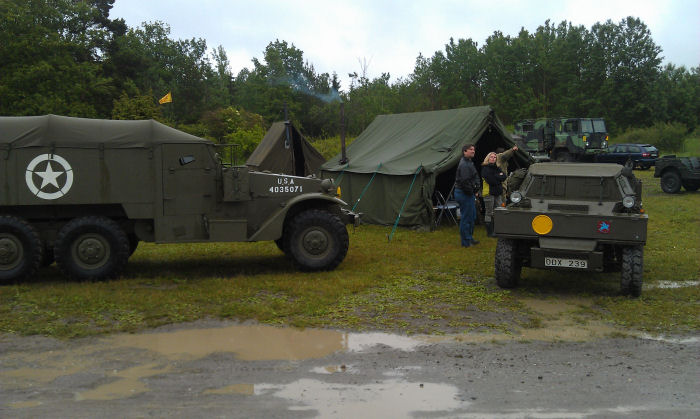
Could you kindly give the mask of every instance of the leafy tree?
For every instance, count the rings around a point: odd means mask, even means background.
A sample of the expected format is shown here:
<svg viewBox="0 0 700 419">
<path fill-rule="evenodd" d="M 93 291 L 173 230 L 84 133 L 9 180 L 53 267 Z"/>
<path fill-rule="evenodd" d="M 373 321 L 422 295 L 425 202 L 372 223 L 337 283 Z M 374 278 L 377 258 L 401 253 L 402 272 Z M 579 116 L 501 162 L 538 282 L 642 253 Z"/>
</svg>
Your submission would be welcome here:
<svg viewBox="0 0 700 419">
<path fill-rule="evenodd" d="M 155 102 L 152 91 L 145 95 L 138 95 L 131 97 L 124 91 L 119 99 L 115 99 L 112 114 L 112 119 L 119 120 L 139 120 L 154 119 L 158 120 L 162 119 L 161 110 Z"/>
<path fill-rule="evenodd" d="M 100 62 L 101 48 L 112 36 L 105 24 L 110 23 L 103 12 L 110 8 L 113 1 L 85 2 L 76 2 L 68 0 L 6 0 L 0 4 L 0 95 L 3 99 L 0 103 L 0 113 L 7 115 L 32 115 L 54 113 L 66 115 L 91 117 L 104 116 L 111 107 L 111 97 L 114 91 L 111 80 L 102 74 Z"/>
</svg>

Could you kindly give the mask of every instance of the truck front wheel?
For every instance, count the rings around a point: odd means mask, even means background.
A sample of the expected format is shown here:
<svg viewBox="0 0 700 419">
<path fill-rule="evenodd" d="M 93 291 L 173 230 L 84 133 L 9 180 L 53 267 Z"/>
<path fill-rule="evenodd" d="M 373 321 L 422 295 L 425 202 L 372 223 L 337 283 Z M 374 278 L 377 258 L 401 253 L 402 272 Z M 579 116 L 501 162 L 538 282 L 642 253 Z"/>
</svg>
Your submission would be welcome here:
<svg viewBox="0 0 700 419">
<path fill-rule="evenodd" d="M 347 254 L 349 240 L 347 230 L 339 217 L 325 210 L 311 209 L 297 214 L 290 222 L 287 232 L 284 236 L 285 242 L 284 249 L 288 252 L 295 263 L 301 270 L 310 271 L 331 270 L 338 266 Z"/>
<path fill-rule="evenodd" d="M 19 280 L 32 275 L 37 271 L 41 263 L 42 257 L 42 244 L 38 233 L 35 228 L 23 219 L 13 216 L 0 216 L 0 283 L 6 283 L 12 281 Z"/>
<path fill-rule="evenodd" d="M 642 246 L 627 246 L 622 248 L 621 279 L 621 291 L 623 295 L 630 295 L 634 297 L 640 297 L 642 289 L 643 265 L 643 250 Z"/>
<path fill-rule="evenodd" d="M 517 253 L 517 241 L 508 239 L 498 239 L 495 255 L 495 278 L 499 287 L 504 288 L 515 288 L 518 284 L 522 266 L 521 261 Z"/>
<path fill-rule="evenodd" d="M 78 280 L 98 280 L 115 277 L 122 271 L 130 255 L 130 248 L 128 236 L 119 225 L 109 218 L 96 216 L 87 216 L 74 219 L 67 223 L 59 232 L 55 245 L 54 252 L 57 265 L 66 275 Z"/>
</svg>

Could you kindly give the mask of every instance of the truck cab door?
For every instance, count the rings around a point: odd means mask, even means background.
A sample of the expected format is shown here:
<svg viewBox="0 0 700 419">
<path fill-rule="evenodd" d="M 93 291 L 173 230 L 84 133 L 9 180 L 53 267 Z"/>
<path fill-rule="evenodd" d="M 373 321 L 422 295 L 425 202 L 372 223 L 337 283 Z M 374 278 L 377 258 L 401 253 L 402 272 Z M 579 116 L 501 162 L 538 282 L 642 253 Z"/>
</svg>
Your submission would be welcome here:
<svg viewBox="0 0 700 419">
<path fill-rule="evenodd" d="M 163 207 L 164 215 L 169 216 L 204 214 L 212 211 L 216 202 L 216 172 L 217 166 L 214 156 L 210 153 L 211 149 L 207 144 L 187 144 L 166 144 L 162 145 L 163 171 Z"/>
</svg>

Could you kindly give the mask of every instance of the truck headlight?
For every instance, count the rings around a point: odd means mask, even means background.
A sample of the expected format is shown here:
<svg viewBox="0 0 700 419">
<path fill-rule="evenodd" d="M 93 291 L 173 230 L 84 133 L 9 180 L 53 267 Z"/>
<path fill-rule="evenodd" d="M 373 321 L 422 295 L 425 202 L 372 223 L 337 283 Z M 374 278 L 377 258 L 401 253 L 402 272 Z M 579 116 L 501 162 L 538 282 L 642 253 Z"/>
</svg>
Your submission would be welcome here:
<svg viewBox="0 0 700 419">
<path fill-rule="evenodd" d="M 515 191 L 511 193 L 510 198 L 511 202 L 516 204 L 522 201 L 522 194 L 518 191 Z"/>
<path fill-rule="evenodd" d="M 633 196 L 625 196 L 622 201 L 624 207 L 629 209 L 633 207 L 635 203 L 635 200 Z"/>
</svg>

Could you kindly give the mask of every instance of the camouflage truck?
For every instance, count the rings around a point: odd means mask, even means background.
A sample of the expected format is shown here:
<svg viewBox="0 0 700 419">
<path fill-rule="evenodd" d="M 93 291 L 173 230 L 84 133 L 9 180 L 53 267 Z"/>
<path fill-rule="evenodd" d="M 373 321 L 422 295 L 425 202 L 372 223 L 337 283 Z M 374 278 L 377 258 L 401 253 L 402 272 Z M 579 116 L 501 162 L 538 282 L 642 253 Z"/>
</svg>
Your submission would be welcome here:
<svg viewBox="0 0 700 419">
<path fill-rule="evenodd" d="M 674 155 L 668 155 L 656 160 L 654 176 L 660 178 L 660 184 L 663 191 L 672 194 L 680 192 L 681 186 L 690 192 L 697 191 L 700 186 L 700 157 L 677 157 Z"/>
<path fill-rule="evenodd" d="M 33 117 L 0 117 L 0 174 L 3 186 L 0 195 L 0 283 L 32 276 L 41 265 L 55 262 L 62 272 L 77 280 L 93 280 L 114 277 L 121 272 L 139 241 L 162 243 L 256 241 L 273 240 L 303 271 L 334 269 L 345 257 L 348 247 L 346 224 L 357 222 L 355 215 L 340 208 L 346 204 L 337 197 L 331 180 L 257 172 L 221 161 L 222 150 L 210 142 L 152 121 L 116 121 L 74 118 L 49 115 Z"/>
<path fill-rule="evenodd" d="M 495 255 L 495 277 L 499 287 L 510 288 L 517 286 L 522 267 L 576 271 L 621 271 L 620 285 L 622 294 L 636 296 L 641 295 L 643 266 L 643 248 L 646 238 L 648 216 L 644 213 L 641 200 L 641 182 L 635 178 L 630 169 L 617 164 L 589 163 L 537 163 L 530 166 L 519 188 L 510 194 L 510 204 L 494 210 L 494 234 L 498 239 Z"/>
<path fill-rule="evenodd" d="M 556 161 L 560 162 L 575 161 L 593 161 L 595 155 L 605 151 L 608 145 L 608 135 L 604 120 L 600 118 L 541 118 L 536 120 L 532 119 L 520 121 L 515 124 L 514 138 L 519 145 L 531 154 L 536 161 Z"/>
</svg>

